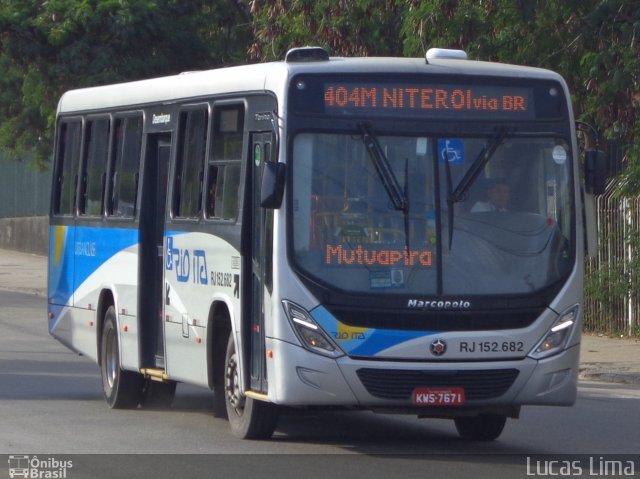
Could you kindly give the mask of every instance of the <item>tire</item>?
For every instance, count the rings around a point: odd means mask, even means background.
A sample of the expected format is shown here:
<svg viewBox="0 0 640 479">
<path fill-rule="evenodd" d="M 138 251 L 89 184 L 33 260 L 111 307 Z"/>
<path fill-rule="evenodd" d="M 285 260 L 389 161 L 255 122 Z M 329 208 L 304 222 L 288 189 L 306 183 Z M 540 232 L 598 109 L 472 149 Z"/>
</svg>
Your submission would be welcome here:
<svg viewBox="0 0 640 479">
<path fill-rule="evenodd" d="M 228 419 L 226 404 L 225 379 L 226 359 L 226 348 L 228 344 L 229 331 L 221 328 L 216 328 L 214 334 L 212 357 L 213 367 L 213 416 L 217 418 Z M 226 325 L 230 323 L 230 320 L 226 314 L 222 319 Z"/>
<path fill-rule="evenodd" d="M 101 361 L 100 365 L 104 397 L 109 407 L 113 409 L 123 409 L 136 408 L 141 400 L 144 380 L 141 374 L 131 371 L 123 371 L 120 366 L 120 350 L 115 308 L 111 305 L 107 310 L 104 320 L 101 341 Z"/>
<path fill-rule="evenodd" d="M 228 419 L 226 400 L 226 395 L 224 386 L 223 382 L 220 386 L 214 386 L 213 405 L 213 416 L 217 418 Z"/>
<path fill-rule="evenodd" d="M 225 357 L 225 372 L 224 395 L 227 414 L 232 433 L 242 439 L 266 439 L 271 437 L 276 427 L 278 418 L 278 409 L 275 405 L 241 395 L 239 386 L 238 359 L 232 334 L 230 332 Z"/>
<path fill-rule="evenodd" d="M 169 409 L 173 402 L 175 394 L 177 383 L 173 381 L 163 382 L 155 381 L 151 379 L 145 379 L 143 384 L 141 402 L 141 406 L 146 409 Z"/>
<path fill-rule="evenodd" d="M 471 417 L 462 417 L 454 419 L 455 425 L 459 434 L 463 439 L 477 441 L 491 441 L 496 439 L 501 435 L 506 423 L 506 416 L 487 414 Z"/>
</svg>

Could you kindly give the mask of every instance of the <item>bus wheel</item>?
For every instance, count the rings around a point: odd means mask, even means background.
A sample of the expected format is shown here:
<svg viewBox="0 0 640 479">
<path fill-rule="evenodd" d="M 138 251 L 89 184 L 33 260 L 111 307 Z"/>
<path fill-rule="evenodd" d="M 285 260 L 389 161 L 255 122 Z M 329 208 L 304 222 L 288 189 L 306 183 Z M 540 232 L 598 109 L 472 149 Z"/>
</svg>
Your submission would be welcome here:
<svg viewBox="0 0 640 479">
<path fill-rule="evenodd" d="M 225 382 L 224 393 L 228 418 L 232 432 L 236 436 L 243 439 L 261 439 L 270 438 L 276 428 L 278 417 L 278 410 L 275 405 L 244 396 L 240 392 L 237 355 L 232 334 L 230 333 L 225 358 Z"/>
<path fill-rule="evenodd" d="M 110 306 L 106 313 L 104 321 L 101 342 L 101 372 L 103 391 L 106 401 L 110 408 L 118 409 L 135 408 L 140 403 L 144 381 L 142 375 L 136 372 L 122 370 L 120 366 L 120 359 L 118 333 L 115 310 L 114 306 Z"/>
<path fill-rule="evenodd" d="M 142 407 L 146 409 L 165 409 L 170 407 L 174 399 L 177 383 L 173 381 L 163 382 L 155 381 L 151 379 L 145 379 L 143 385 L 141 404 Z"/>
<path fill-rule="evenodd" d="M 464 439 L 478 441 L 491 441 L 497 439 L 504 429 L 506 421 L 506 416 L 487 414 L 471 417 L 462 417 L 454 419 L 456 428 L 460 436 Z"/>
</svg>

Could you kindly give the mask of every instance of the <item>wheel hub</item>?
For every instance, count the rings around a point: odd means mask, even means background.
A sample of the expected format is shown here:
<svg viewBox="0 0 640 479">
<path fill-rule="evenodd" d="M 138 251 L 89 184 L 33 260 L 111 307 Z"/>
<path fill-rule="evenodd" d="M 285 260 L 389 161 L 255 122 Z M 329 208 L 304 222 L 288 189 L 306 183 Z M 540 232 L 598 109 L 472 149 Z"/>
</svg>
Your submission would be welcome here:
<svg viewBox="0 0 640 479">
<path fill-rule="evenodd" d="M 117 361 L 117 347 L 113 331 L 109 331 L 107 338 L 106 357 L 102 359 L 105 361 L 105 368 L 107 381 L 110 388 L 113 388 L 114 384 L 115 384 L 118 366 Z"/>
<path fill-rule="evenodd" d="M 234 354 L 229 358 L 226 369 L 225 376 L 225 391 L 228 402 L 231 406 L 240 415 L 242 414 L 244 406 L 244 398 L 240 392 L 238 370 L 236 359 L 236 355 Z"/>
</svg>

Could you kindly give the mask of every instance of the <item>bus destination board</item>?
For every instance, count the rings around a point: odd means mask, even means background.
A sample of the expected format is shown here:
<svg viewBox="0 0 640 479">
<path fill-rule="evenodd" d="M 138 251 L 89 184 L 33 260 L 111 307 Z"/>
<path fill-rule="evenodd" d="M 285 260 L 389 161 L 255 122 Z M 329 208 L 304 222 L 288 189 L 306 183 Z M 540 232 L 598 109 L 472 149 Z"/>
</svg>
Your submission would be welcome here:
<svg viewBox="0 0 640 479">
<path fill-rule="evenodd" d="M 443 84 L 435 85 L 430 84 L 345 82 L 324 83 L 324 110 L 326 114 L 342 116 L 400 116 L 442 118 L 497 119 L 514 119 L 527 120 L 535 117 L 533 95 L 532 89 L 521 87 Z"/>
</svg>

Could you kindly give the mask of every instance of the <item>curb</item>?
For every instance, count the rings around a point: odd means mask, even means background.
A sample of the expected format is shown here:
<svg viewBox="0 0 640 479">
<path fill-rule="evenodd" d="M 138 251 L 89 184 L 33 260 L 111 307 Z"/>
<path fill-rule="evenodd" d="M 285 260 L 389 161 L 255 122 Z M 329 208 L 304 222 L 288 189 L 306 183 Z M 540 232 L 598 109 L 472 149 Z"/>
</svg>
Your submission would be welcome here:
<svg viewBox="0 0 640 479">
<path fill-rule="evenodd" d="M 636 373 L 618 372 L 612 371 L 592 370 L 584 368 L 580 368 L 578 379 L 585 380 L 596 381 L 606 383 L 626 384 L 635 385 L 640 385 L 640 374 Z"/>
</svg>

